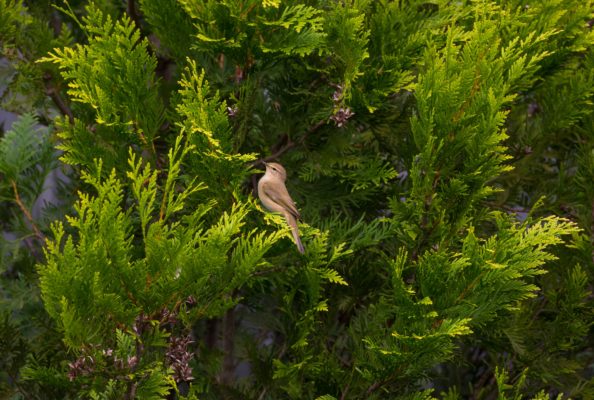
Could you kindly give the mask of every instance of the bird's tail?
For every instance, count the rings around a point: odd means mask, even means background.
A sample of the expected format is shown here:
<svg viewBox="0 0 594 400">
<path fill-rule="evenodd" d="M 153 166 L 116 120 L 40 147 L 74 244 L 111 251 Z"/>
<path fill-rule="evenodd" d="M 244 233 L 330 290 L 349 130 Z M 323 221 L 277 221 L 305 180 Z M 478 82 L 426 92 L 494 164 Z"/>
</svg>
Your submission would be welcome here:
<svg viewBox="0 0 594 400">
<path fill-rule="evenodd" d="M 305 250 L 300 238 L 299 231 L 297 226 L 297 222 L 294 216 L 289 213 L 285 213 L 285 218 L 287 222 L 291 229 L 292 235 L 299 251 L 300 253 L 304 254 Z"/>
</svg>

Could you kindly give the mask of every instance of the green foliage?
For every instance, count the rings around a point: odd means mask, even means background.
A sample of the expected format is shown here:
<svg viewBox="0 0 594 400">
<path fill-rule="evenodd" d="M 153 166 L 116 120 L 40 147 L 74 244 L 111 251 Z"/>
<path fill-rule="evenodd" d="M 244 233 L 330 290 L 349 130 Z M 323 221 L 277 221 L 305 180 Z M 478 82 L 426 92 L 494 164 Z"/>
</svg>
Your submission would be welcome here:
<svg viewBox="0 0 594 400">
<path fill-rule="evenodd" d="M 26 10 L 21 1 L 6 0 L 2 0 L 0 7 L 3 11 L 2 15 L 0 18 L 0 38 L 2 42 L 13 41 L 20 26 L 27 24 L 29 20 L 26 14 Z"/>
<path fill-rule="evenodd" d="M 0 69 L 0 104 L 23 115 L 0 139 L 0 281 L 1 390 L 10 398 L 162 399 L 167 398 L 342 399 L 593 398 L 591 329 L 594 318 L 591 290 L 594 274 L 594 214 L 593 2 L 580 0 L 506 1 L 412 1 L 152 0 L 49 3 L 0 1 L 0 40 L 7 65 Z M 299 229 L 307 252 L 298 253 L 283 217 L 265 212 L 255 198 L 259 168 L 275 159 L 288 169 L 287 186 L 303 217 Z"/>
<path fill-rule="evenodd" d="M 32 114 L 23 114 L 19 120 L 15 122 L 11 128 L 0 141 L 0 171 L 9 183 L 13 182 L 21 184 L 31 185 L 33 182 L 37 184 L 37 193 L 39 193 L 41 188 L 39 186 L 43 184 L 44 175 L 35 174 L 36 167 L 41 166 L 47 174 L 52 166 L 52 148 L 48 130 L 38 126 L 38 122 Z"/>
<path fill-rule="evenodd" d="M 32 114 L 25 114 L 12 124 L 11 129 L 0 138 L 0 228 L 2 232 L 0 239 L 0 312 L 2 319 L 0 326 L 0 340 L 2 344 L 3 362 L 0 368 L 3 372 L 0 381 L 0 390 L 16 396 L 21 385 L 13 385 L 20 380 L 21 368 L 25 367 L 29 358 L 35 356 L 44 361 L 49 349 L 55 361 L 60 359 L 62 350 L 52 325 L 43 309 L 37 288 L 37 278 L 34 272 L 34 264 L 41 255 L 40 243 L 47 228 L 47 220 L 55 217 L 49 204 L 43 204 L 42 197 L 46 191 L 45 182 L 57 163 L 50 136 L 51 132 L 47 127 L 42 127 Z M 60 393 L 58 381 L 54 379 L 50 388 L 44 389 L 49 393 Z M 36 384 L 29 389 L 31 395 L 44 391 Z"/>
<path fill-rule="evenodd" d="M 21 337 L 18 327 L 11 323 L 9 314 L 5 312 L 0 323 L 0 337 L 2 340 L 0 349 L 3 355 L 0 365 L 2 371 L 2 382 L 6 382 L 15 379 L 21 366 L 21 360 L 24 359 L 27 353 L 27 345 L 23 337 Z M 7 385 L 2 386 L 3 391 L 8 389 Z"/>
<path fill-rule="evenodd" d="M 205 80 L 205 72 L 199 73 L 195 62 L 188 60 L 188 66 L 184 71 L 180 80 L 180 101 L 175 109 L 182 120 L 177 124 L 188 136 L 188 140 L 196 150 L 189 157 L 187 164 L 189 173 L 198 176 L 207 186 L 208 198 L 215 198 L 222 204 L 228 205 L 227 199 L 246 178 L 250 172 L 245 163 L 255 159 L 255 155 L 235 153 L 237 146 L 233 139 L 232 132 L 227 116 L 226 103 L 220 100 L 218 92 L 211 96 L 209 84 Z"/>
<path fill-rule="evenodd" d="M 241 286 L 256 266 L 260 265 L 262 256 L 280 236 L 274 234 L 265 238 L 254 231 L 245 237 L 237 236 L 245 222 L 248 205 L 238 204 L 228 213 L 224 213 L 211 227 L 204 226 L 203 217 L 213 206 L 206 204 L 178 220 L 173 218 L 183 210 L 188 196 L 202 188 L 201 184 L 192 184 L 178 194 L 173 187 L 179 176 L 179 163 L 193 147 L 182 145 L 181 136 L 170 153 L 168 173 L 162 188 L 157 186 L 157 174 L 130 153 L 128 176 L 131 182 L 134 204 L 125 211 L 122 207 L 124 197 L 123 186 L 113 171 L 105 181 L 101 180 L 101 163 L 96 166 L 97 175 L 83 173 L 82 179 L 96 190 L 96 197 L 81 193 L 75 208 L 76 216 L 68 217 L 68 223 L 77 233 L 77 240 L 66 234 L 63 224 L 57 223 L 52 229 L 55 238 L 47 244 L 47 265 L 39 270 L 42 295 L 49 314 L 59 321 L 64 331 L 66 343 L 72 347 L 101 343 L 100 338 L 121 324 L 130 325 L 141 311 L 150 315 L 164 308 L 171 308 L 178 302 L 191 296 L 202 304 L 209 305 L 201 310 L 202 315 L 218 315 L 234 303 L 217 303 L 217 299 Z M 132 233 L 137 230 L 142 233 L 142 244 L 134 245 Z M 228 271 L 234 271 L 234 278 L 227 281 Z M 135 227 L 131 222 L 138 219 L 141 227 Z M 96 316 L 90 320 L 86 316 L 88 312 Z"/>
<path fill-rule="evenodd" d="M 156 315 L 163 310 L 175 310 L 188 299 L 201 306 L 189 312 L 186 323 L 222 315 L 237 303 L 232 294 L 247 283 L 255 271 L 269 265 L 263 257 L 284 234 L 283 230 L 269 234 L 253 229 L 244 232 L 249 203 L 237 203 L 209 226 L 204 218 L 212 209 L 213 203 L 206 203 L 189 213 L 185 213 L 187 200 L 196 192 L 206 188 L 201 184 L 190 183 L 182 192 L 177 186 L 180 176 L 180 167 L 185 157 L 195 148 L 183 142 L 180 135 L 170 151 L 166 179 L 159 186 L 156 172 L 130 152 L 128 177 L 131 185 L 132 205 L 124 210 L 124 186 L 113 171 L 104 181 L 101 162 L 96 163 L 94 175 L 84 172 L 81 177 L 97 194 L 80 193 L 80 199 L 74 206 L 75 216 L 66 218 L 75 235 L 67 234 L 63 223 L 56 223 L 52 228 L 54 239 L 47 243 L 46 262 L 39 270 L 41 292 L 48 314 L 56 320 L 68 347 L 83 352 L 93 349 L 105 349 L 114 346 L 111 332 L 118 331 L 115 358 L 125 360 L 133 356 L 134 338 L 122 334 L 117 328 L 137 326 L 138 315 Z M 174 386 L 167 372 L 156 361 L 141 372 L 136 370 L 126 389 L 121 385 L 109 386 L 109 390 L 121 393 L 132 385 L 138 393 L 144 393 L 143 398 L 159 398 Z M 335 271 L 324 269 L 312 269 L 322 280 L 346 284 Z M 96 360 L 97 354 L 83 356 L 82 363 L 90 369 L 85 360 Z M 141 243 L 134 241 L 133 231 L 143 234 Z M 340 256 L 341 250 L 337 248 L 326 264 Z M 319 262 L 311 262 L 311 269 L 325 261 L 322 256 Z M 104 395 L 90 393 L 100 399 Z M 99 384 L 97 375 L 93 385 Z"/>
<path fill-rule="evenodd" d="M 162 43 L 155 50 L 165 55 L 170 55 L 182 63 L 190 50 L 187 45 L 191 39 L 193 32 L 193 26 L 189 15 L 185 13 L 182 6 L 179 2 L 171 0 L 140 0 L 139 6 L 146 21 L 150 26 L 152 31 Z"/>
<path fill-rule="evenodd" d="M 369 36 L 369 32 L 365 30 L 364 23 L 365 14 L 363 9 L 346 7 L 336 7 L 333 12 L 326 19 L 328 25 L 324 27 L 328 33 L 328 40 L 331 54 L 336 61 L 334 62 L 337 72 L 338 77 L 343 76 L 340 80 L 344 86 L 345 96 L 348 100 L 351 86 L 356 79 L 362 74 L 361 70 L 364 62 L 369 56 L 367 49 L 367 45 Z"/>
<path fill-rule="evenodd" d="M 196 45 L 198 50 L 211 53 L 223 50 L 231 50 L 231 56 L 244 59 L 252 57 L 259 58 L 267 53 L 279 53 L 287 56 L 296 55 L 302 57 L 320 49 L 324 42 L 325 35 L 322 29 L 323 20 L 320 16 L 320 11 L 310 6 L 298 4 L 280 7 L 280 2 L 262 2 L 258 1 L 238 2 L 234 1 L 217 3 L 190 0 L 182 2 L 184 9 L 195 22 L 197 40 Z"/>
<path fill-rule="evenodd" d="M 148 150 L 154 151 L 153 142 L 162 122 L 163 106 L 158 94 L 159 90 L 154 71 L 156 66 L 156 58 L 148 53 L 148 39 L 140 39 L 140 34 L 133 22 L 126 18 L 116 22 L 92 5 L 87 8 L 87 15 L 79 22 L 71 10 L 69 13 L 81 26 L 88 39 L 88 44 L 63 49 L 55 49 L 51 55 L 40 59 L 39 62 L 50 62 L 58 65 L 63 77 L 68 83 L 68 93 L 72 100 L 86 105 L 89 112 L 93 109 L 95 129 L 91 129 L 76 121 L 71 128 L 62 123 L 60 138 L 65 141 L 59 148 L 65 151 L 64 162 L 76 165 L 93 166 L 93 160 L 88 153 L 89 139 L 97 138 L 107 166 L 115 166 L 123 154 L 117 152 L 127 143 L 136 143 Z"/>
<path fill-rule="evenodd" d="M 46 19 L 49 15 L 46 2 L 41 1 L 25 7 L 22 1 L 3 0 L 0 4 L 2 11 L 0 18 L 0 51 L 3 57 L 0 72 L 0 95 L 2 99 L 2 108 L 20 113 L 26 113 L 34 110 L 48 117 L 53 111 L 48 97 L 55 96 L 58 89 L 49 80 L 53 74 L 52 70 L 38 68 L 34 63 L 38 58 L 47 54 L 53 47 L 65 45 L 71 41 L 70 30 L 65 26 L 56 21 L 52 30 Z"/>
</svg>

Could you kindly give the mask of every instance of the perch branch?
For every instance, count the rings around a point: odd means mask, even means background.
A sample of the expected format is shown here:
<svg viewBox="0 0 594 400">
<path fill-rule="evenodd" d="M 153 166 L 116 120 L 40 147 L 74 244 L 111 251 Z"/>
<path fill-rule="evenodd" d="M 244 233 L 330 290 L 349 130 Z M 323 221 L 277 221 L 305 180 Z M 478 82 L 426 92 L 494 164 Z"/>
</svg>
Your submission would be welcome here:
<svg viewBox="0 0 594 400">
<path fill-rule="evenodd" d="M 15 181 L 11 179 L 11 183 L 15 197 L 15 201 L 31 225 L 35 235 L 42 243 L 45 241 L 45 237 L 39 229 L 35 223 L 31 214 L 27 208 L 26 208 L 21 199 Z"/>
<path fill-rule="evenodd" d="M 322 120 L 308 128 L 304 135 L 296 142 L 295 142 L 290 139 L 288 139 L 287 143 L 278 150 L 269 156 L 259 159 L 251 163 L 252 166 L 256 166 L 264 163 L 270 161 L 278 159 L 280 156 L 289 150 L 298 145 L 302 145 L 310 134 L 314 133 L 324 125 L 326 124 L 326 120 Z"/>
</svg>

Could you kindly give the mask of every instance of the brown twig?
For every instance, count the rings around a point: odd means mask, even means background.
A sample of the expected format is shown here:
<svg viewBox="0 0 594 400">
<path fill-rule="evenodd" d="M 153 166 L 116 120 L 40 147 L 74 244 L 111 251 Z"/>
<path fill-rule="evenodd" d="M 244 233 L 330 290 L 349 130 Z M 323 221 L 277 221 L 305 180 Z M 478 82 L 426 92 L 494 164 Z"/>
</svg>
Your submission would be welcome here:
<svg viewBox="0 0 594 400">
<path fill-rule="evenodd" d="M 594 246 L 594 201 L 592 201 L 591 212 L 591 221 L 592 219 L 591 226 L 591 231 L 590 235 L 591 239 L 591 242 Z M 594 263 L 594 248 L 592 251 L 592 260 Z"/>
<path fill-rule="evenodd" d="M 283 270 L 285 268 L 280 267 L 276 267 L 274 268 L 263 270 L 257 271 L 250 274 L 251 277 L 264 276 Z"/>
<path fill-rule="evenodd" d="M 35 235 L 42 243 L 45 242 L 45 237 L 39 229 L 35 223 L 31 214 L 27 208 L 26 208 L 21 199 L 15 181 L 11 179 L 11 183 L 13 190 L 16 204 L 17 204 L 29 222 L 30 223 Z"/>
<path fill-rule="evenodd" d="M 504 204 L 498 204 L 494 202 L 488 202 L 486 201 L 482 203 L 490 207 L 498 210 L 502 210 L 509 213 L 527 213 L 527 214 L 531 212 L 531 209 L 524 207 L 516 205 L 512 206 Z"/>
<path fill-rule="evenodd" d="M 487 271 L 485 270 L 480 273 L 474 280 L 467 285 L 454 302 L 454 304 L 457 304 L 463 300 L 469 292 L 475 288 L 480 282 L 482 278 L 483 278 Z"/>
<path fill-rule="evenodd" d="M 267 392 L 267 387 L 265 387 L 260 394 L 257 399 L 258 400 L 259 400 L 263 399 L 265 395 Z"/>
<path fill-rule="evenodd" d="M 43 78 L 44 80 L 46 93 L 52 100 L 57 107 L 63 115 L 68 117 L 70 124 L 74 124 L 74 116 L 72 111 L 68 105 L 60 95 L 59 91 L 53 83 L 52 80 L 52 76 L 49 72 L 45 73 Z"/>
<path fill-rule="evenodd" d="M 374 383 L 368 388 L 366 392 L 366 396 L 368 397 L 375 391 L 382 386 L 388 382 L 388 380 L 384 380 L 382 381 L 378 381 Z"/>
<path fill-rule="evenodd" d="M 128 388 L 126 394 L 124 398 L 127 400 L 132 400 L 136 398 L 136 393 L 138 384 L 135 382 L 132 381 L 128 383 Z"/>
<path fill-rule="evenodd" d="M 251 177 L 252 190 L 252 194 L 255 198 L 256 197 L 258 196 L 257 189 L 258 178 L 257 178 L 256 174 L 252 174 Z"/>
<path fill-rule="evenodd" d="M 50 25 L 56 38 L 60 36 L 62 31 L 62 22 L 60 16 L 60 15 L 57 10 L 53 10 L 50 16 Z"/>
<path fill-rule="evenodd" d="M 294 147 L 298 145 L 302 145 L 305 141 L 309 135 L 315 132 L 319 129 L 326 124 L 326 120 L 321 120 L 314 125 L 308 128 L 308 129 L 302 137 L 297 142 L 293 142 L 290 138 L 286 139 L 287 143 L 281 147 L 271 155 L 257 160 L 251 163 L 252 166 L 256 166 L 263 163 L 277 159 L 283 154 Z M 284 136 L 282 140 L 285 140 Z"/>
<path fill-rule="evenodd" d="M 268 156 L 256 161 L 254 164 L 262 163 L 278 159 L 280 156 L 290 149 L 296 146 L 296 143 L 288 139 L 288 142 L 278 150 L 269 156 Z"/>
<path fill-rule="evenodd" d="M 128 0 L 127 2 L 126 11 L 131 20 L 133 21 L 138 29 L 140 29 L 141 25 L 140 23 L 140 19 L 136 9 L 135 2 L 134 0 Z"/>
<path fill-rule="evenodd" d="M 368 397 L 374 392 L 378 389 L 394 380 L 398 375 L 400 371 L 400 368 L 399 368 L 386 378 L 380 381 L 375 382 L 367 389 L 366 393 L 366 397 Z"/>
<path fill-rule="evenodd" d="M 348 383 L 342 392 L 341 395 L 340 400 L 345 400 L 347 395 L 349 391 L 350 386 L 350 382 L 349 385 Z"/>
<path fill-rule="evenodd" d="M 23 239 L 23 242 L 28 249 L 29 249 L 30 253 L 38 263 L 39 261 L 40 263 L 44 261 L 44 256 L 42 252 L 40 251 L 40 247 L 38 246 L 37 241 L 34 240 L 33 237 L 30 236 Z"/>
<path fill-rule="evenodd" d="M 233 381 L 234 369 L 235 368 L 233 355 L 234 351 L 235 327 L 234 307 L 231 307 L 225 314 L 223 322 L 223 349 L 224 353 L 223 362 L 223 370 L 221 374 L 221 383 L 230 387 Z"/>
</svg>

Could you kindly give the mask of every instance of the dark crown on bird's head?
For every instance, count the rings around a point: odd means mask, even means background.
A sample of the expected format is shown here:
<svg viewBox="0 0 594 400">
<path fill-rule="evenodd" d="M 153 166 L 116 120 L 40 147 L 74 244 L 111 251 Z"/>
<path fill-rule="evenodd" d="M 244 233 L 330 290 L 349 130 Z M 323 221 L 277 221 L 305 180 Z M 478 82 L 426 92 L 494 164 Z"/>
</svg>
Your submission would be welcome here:
<svg viewBox="0 0 594 400">
<path fill-rule="evenodd" d="M 286 180 L 286 171 L 284 167 L 278 163 L 272 162 L 270 163 L 265 163 L 266 169 L 268 171 L 272 171 L 272 173 L 277 174 L 284 180 L 282 181 Z"/>
</svg>

